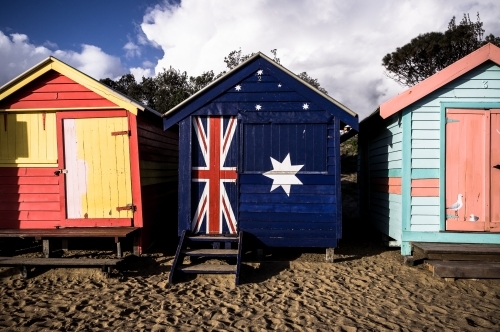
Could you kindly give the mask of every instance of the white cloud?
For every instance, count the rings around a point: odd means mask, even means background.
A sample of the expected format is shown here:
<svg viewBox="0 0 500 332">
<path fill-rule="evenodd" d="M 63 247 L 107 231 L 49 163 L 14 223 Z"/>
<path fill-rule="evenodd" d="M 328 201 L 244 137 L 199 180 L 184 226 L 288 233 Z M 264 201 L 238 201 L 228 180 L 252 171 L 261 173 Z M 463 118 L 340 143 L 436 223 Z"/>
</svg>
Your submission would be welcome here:
<svg viewBox="0 0 500 332">
<path fill-rule="evenodd" d="M 23 34 L 10 34 L 11 39 L 0 30 L 0 63 L 2 67 L 0 71 L 0 85 L 2 85 L 13 78 L 30 68 L 50 55 L 51 51 L 45 47 L 29 44 L 28 37 Z"/>
<path fill-rule="evenodd" d="M 131 41 L 127 42 L 123 48 L 124 49 L 125 49 L 127 58 L 139 57 L 141 56 L 141 52 L 140 47 Z"/>
<path fill-rule="evenodd" d="M 58 50 L 54 52 L 54 56 L 64 62 L 76 68 L 86 74 L 96 79 L 107 78 L 115 79 L 124 74 L 127 71 L 122 67 L 121 60 L 117 57 L 109 55 L 104 52 L 97 46 L 83 44 L 81 53 L 73 51 L 68 51 Z"/>
<path fill-rule="evenodd" d="M 142 81 L 142 77 L 150 77 L 154 74 L 152 69 L 150 68 L 133 67 L 131 68 L 130 69 L 130 73 L 134 75 L 135 79 L 137 82 L 141 82 Z"/>
<path fill-rule="evenodd" d="M 296 73 L 306 71 L 326 88 L 330 95 L 364 117 L 370 113 L 382 102 L 396 95 L 404 89 L 385 76 L 381 61 L 384 55 L 393 51 L 421 33 L 446 30 L 449 20 L 455 15 L 459 22 L 464 13 L 470 13 L 474 22 L 476 12 L 480 12 L 487 33 L 500 34 L 500 24 L 498 20 L 500 5 L 492 1 L 457 0 L 452 2 L 427 0 L 415 1 L 408 0 L 352 1 L 325 0 L 315 1 L 299 0 L 291 2 L 286 0 L 223 1 L 217 0 L 183 0 L 179 5 L 166 1 L 152 9 L 145 15 L 141 27 L 150 42 L 158 44 L 166 54 L 156 65 L 156 72 L 171 66 L 194 75 L 212 69 L 217 73 L 224 69 L 223 58 L 231 51 L 241 49 L 244 54 L 259 51 L 271 55 L 269 50 L 277 48 L 281 64 Z"/>
<path fill-rule="evenodd" d="M 116 79 L 128 71 L 121 65 L 121 60 L 117 57 L 109 55 L 104 52 L 98 47 L 90 45 L 82 45 L 81 52 L 62 50 L 53 51 L 43 46 L 37 46 L 29 42 L 28 36 L 21 34 L 10 34 L 11 39 L 0 30 L 0 61 L 2 68 L 0 71 L 0 86 L 51 55 L 72 66 L 95 79 L 108 78 Z"/>
</svg>

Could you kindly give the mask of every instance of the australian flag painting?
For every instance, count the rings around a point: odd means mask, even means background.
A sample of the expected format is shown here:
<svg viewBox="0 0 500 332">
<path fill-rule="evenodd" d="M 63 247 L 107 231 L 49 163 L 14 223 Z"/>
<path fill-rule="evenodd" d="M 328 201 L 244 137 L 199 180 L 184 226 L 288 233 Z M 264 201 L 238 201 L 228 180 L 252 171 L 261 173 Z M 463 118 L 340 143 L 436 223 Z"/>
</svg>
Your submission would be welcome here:
<svg viewBox="0 0 500 332">
<path fill-rule="evenodd" d="M 193 127 L 192 166 L 192 208 L 196 209 L 192 213 L 191 229 L 193 233 L 216 234 L 237 234 L 237 223 L 235 210 L 237 195 L 237 149 L 236 138 L 237 121 L 236 117 L 204 117 L 194 116 L 192 123 Z"/>
</svg>

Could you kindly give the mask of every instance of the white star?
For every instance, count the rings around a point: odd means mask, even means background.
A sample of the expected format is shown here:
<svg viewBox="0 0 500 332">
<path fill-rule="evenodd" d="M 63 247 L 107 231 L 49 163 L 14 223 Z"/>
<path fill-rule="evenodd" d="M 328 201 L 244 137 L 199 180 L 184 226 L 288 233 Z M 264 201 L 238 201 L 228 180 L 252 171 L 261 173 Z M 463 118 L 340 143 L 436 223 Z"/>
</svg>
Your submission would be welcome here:
<svg viewBox="0 0 500 332">
<path fill-rule="evenodd" d="M 257 71 L 257 75 L 259 75 L 259 76 L 263 74 L 263 70 L 261 69 Z"/>
<path fill-rule="evenodd" d="M 241 85 L 237 85 L 235 88 L 236 91 L 240 91 L 241 89 Z"/>
<path fill-rule="evenodd" d="M 262 108 L 262 106 L 258 104 L 255 106 L 256 111 L 257 110 L 261 110 Z"/>
<path fill-rule="evenodd" d="M 306 103 L 303 104 L 303 109 L 306 110 L 309 108 L 309 105 Z"/>
<path fill-rule="evenodd" d="M 303 183 L 294 175 L 305 165 L 291 165 L 290 154 L 288 154 L 285 158 L 282 163 L 276 160 L 271 157 L 271 161 L 274 169 L 262 174 L 265 176 L 273 179 L 273 184 L 270 191 L 272 191 L 277 188 L 281 186 L 287 195 L 289 197 L 290 190 L 290 186 L 294 184 L 299 185 Z"/>
<path fill-rule="evenodd" d="M 282 86 L 280 82 L 278 85 L 278 88 L 281 88 Z"/>
</svg>

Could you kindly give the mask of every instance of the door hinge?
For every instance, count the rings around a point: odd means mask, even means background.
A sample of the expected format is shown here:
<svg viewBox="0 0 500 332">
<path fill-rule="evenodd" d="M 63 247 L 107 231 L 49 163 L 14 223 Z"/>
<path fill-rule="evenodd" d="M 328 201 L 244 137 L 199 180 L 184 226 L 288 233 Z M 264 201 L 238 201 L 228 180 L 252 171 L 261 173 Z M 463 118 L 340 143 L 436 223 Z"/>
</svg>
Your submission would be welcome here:
<svg viewBox="0 0 500 332">
<path fill-rule="evenodd" d="M 111 132 L 112 137 L 113 136 L 124 135 L 130 136 L 131 134 L 131 132 L 129 131 L 118 131 L 116 132 Z"/>
<path fill-rule="evenodd" d="M 446 118 L 446 123 L 460 122 L 460 121 L 456 119 Z"/>
<path fill-rule="evenodd" d="M 134 213 L 136 210 L 136 206 L 132 204 L 127 204 L 126 206 L 118 207 L 116 207 L 116 210 L 119 211 L 123 211 L 132 210 Z"/>
</svg>

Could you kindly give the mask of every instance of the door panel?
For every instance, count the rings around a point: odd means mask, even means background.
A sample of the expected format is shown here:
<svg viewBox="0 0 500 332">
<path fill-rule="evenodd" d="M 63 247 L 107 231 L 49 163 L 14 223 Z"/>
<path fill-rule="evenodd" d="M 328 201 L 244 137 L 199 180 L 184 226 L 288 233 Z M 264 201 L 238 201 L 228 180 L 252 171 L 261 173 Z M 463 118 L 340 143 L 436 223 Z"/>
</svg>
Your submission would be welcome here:
<svg viewBox="0 0 500 332">
<path fill-rule="evenodd" d="M 117 209 L 132 204 L 131 175 L 130 169 L 129 138 L 125 133 L 129 131 L 127 117 L 113 117 L 113 118 L 69 119 L 63 119 L 64 153 L 65 168 L 67 172 L 65 176 L 66 190 L 66 219 L 102 219 L 133 218 L 133 210 Z"/>
<path fill-rule="evenodd" d="M 236 210 L 237 192 L 237 169 L 238 157 L 236 140 L 237 122 L 236 117 L 193 117 L 192 158 L 192 231 L 196 233 L 217 234 L 235 234 L 237 230 Z"/>
<path fill-rule="evenodd" d="M 486 200 L 489 195 L 485 182 L 486 170 L 485 132 L 490 128 L 486 126 L 487 117 L 484 111 L 476 110 L 465 111 L 461 110 L 448 110 L 447 115 L 448 120 L 446 128 L 446 230 L 480 231 L 484 231 L 489 212 L 486 208 Z M 459 201 L 458 195 L 462 195 L 462 203 L 459 210 L 447 209 Z"/>
<path fill-rule="evenodd" d="M 489 169 L 491 173 L 490 178 L 491 187 L 490 192 L 490 206 L 491 210 L 490 217 L 490 230 L 493 232 L 500 232 L 500 110 L 491 110 L 491 127 L 490 133 L 491 143 L 490 148 L 491 152 L 490 157 Z"/>
</svg>

